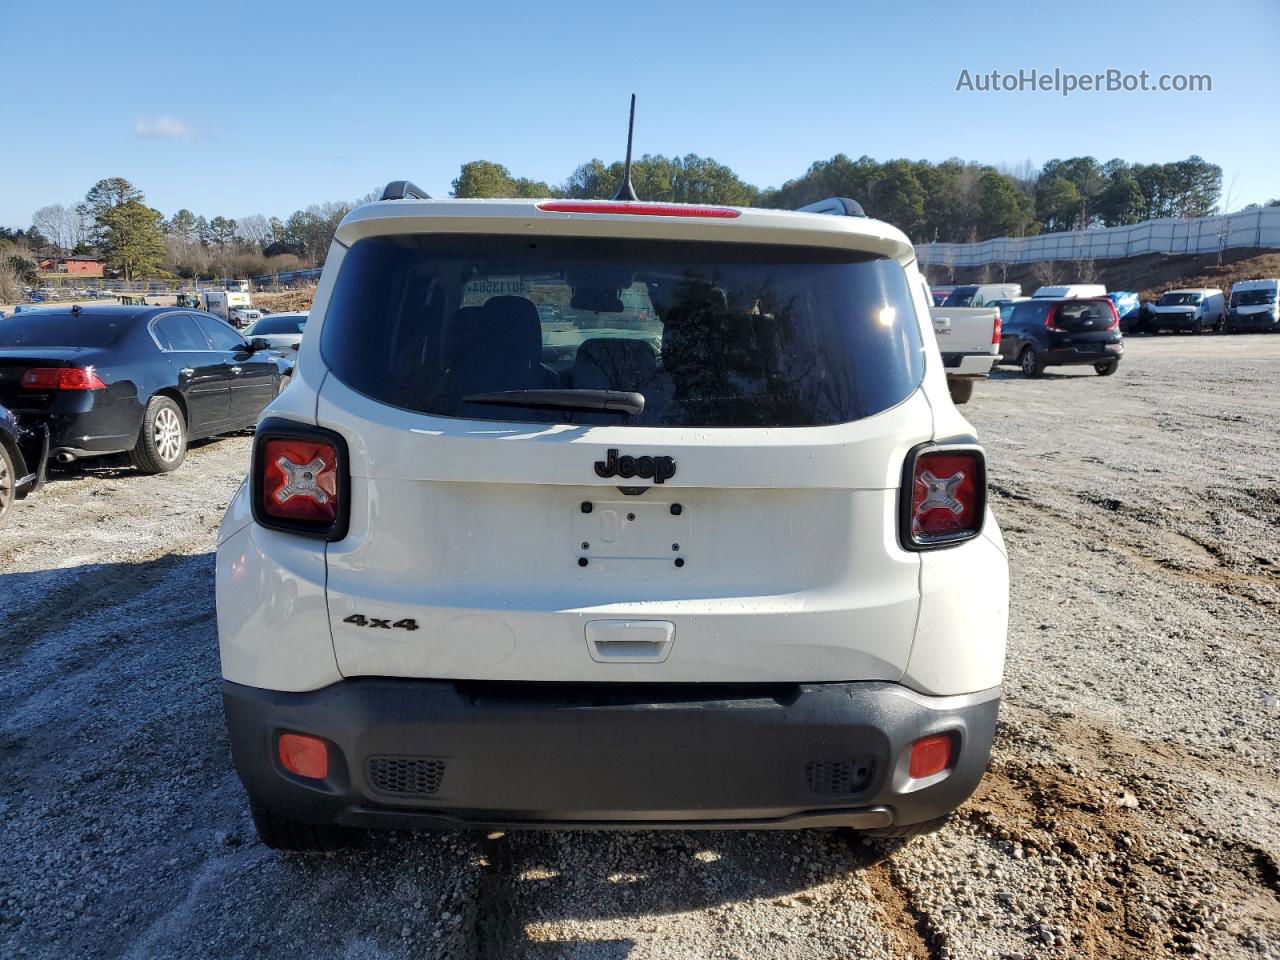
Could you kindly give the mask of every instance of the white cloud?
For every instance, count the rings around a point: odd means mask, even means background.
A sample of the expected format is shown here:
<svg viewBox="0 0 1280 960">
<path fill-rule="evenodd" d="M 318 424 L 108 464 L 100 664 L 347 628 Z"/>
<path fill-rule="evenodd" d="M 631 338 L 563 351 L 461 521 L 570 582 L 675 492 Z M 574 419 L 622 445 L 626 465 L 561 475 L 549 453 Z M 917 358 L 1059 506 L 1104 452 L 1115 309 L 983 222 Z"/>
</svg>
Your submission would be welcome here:
<svg viewBox="0 0 1280 960">
<path fill-rule="evenodd" d="M 139 118 L 135 124 L 135 133 L 139 138 L 154 139 L 187 139 L 193 136 L 193 130 L 181 120 L 167 115 L 162 115 L 154 118 Z"/>
</svg>

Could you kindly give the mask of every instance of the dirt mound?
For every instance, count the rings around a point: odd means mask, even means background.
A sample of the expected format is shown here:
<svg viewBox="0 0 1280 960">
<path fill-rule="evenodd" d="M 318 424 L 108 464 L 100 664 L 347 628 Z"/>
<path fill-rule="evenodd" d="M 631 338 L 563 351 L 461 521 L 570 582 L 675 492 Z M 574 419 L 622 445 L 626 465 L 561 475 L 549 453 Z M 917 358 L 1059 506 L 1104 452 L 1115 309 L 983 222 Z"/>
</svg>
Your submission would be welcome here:
<svg viewBox="0 0 1280 960">
<path fill-rule="evenodd" d="M 309 310 L 316 291 L 313 287 L 276 292 L 261 292 L 253 294 L 253 302 L 256 307 L 264 308 L 272 312 L 281 312 Z"/>
</svg>

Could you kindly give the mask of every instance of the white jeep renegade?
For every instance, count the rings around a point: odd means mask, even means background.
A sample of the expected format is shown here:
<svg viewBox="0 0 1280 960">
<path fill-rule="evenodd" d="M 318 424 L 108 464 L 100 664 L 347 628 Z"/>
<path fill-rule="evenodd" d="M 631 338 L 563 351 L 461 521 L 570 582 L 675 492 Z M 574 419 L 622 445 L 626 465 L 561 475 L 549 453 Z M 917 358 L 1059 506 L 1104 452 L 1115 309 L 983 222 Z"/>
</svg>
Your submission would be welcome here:
<svg viewBox="0 0 1280 960">
<path fill-rule="evenodd" d="M 217 604 L 225 709 L 233 755 L 263 841 L 281 849 L 330 849 L 362 827 L 551 825 L 636 828 L 845 826 L 898 837 L 934 829 L 973 792 L 986 767 L 997 716 L 1005 646 L 1008 585 L 1004 543 L 986 504 L 985 454 L 950 400 L 911 243 L 896 228 L 864 217 L 852 201 L 830 201 L 799 212 L 633 202 L 427 200 L 401 181 L 342 221 L 325 265 L 292 384 L 262 414 L 249 477 L 223 519 L 217 557 Z"/>
</svg>

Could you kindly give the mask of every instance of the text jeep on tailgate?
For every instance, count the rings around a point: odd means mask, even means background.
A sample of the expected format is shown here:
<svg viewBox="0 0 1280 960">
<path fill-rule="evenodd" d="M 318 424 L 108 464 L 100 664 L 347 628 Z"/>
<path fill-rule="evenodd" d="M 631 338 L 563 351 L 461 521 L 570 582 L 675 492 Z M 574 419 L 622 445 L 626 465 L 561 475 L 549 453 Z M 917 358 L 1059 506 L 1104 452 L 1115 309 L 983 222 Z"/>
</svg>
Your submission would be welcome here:
<svg viewBox="0 0 1280 960">
<path fill-rule="evenodd" d="M 1000 533 L 986 506 L 985 455 L 950 401 L 911 244 L 896 228 L 860 216 L 635 202 L 429 201 L 393 185 L 383 199 L 352 211 L 336 231 L 290 388 L 268 407 L 256 433 L 252 473 L 223 520 L 216 568 L 225 707 L 235 761 L 264 841 L 285 849 L 329 848 L 364 826 L 563 824 L 576 827 L 845 826 L 901 836 L 934 828 L 972 792 L 986 768 L 1000 694 L 1007 614 L 1007 565 Z"/>
</svg>

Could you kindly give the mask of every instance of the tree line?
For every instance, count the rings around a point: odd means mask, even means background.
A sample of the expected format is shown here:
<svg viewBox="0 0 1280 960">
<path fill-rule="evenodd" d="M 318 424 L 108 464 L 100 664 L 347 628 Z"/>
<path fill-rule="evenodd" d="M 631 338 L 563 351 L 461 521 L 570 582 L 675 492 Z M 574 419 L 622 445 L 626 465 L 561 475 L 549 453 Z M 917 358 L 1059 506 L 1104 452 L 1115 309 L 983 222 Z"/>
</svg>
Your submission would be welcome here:
<svg viewBox="0 0 1280 960">
<path fill-rule="evenodd" d="M 796 208 L 833 195 L 857 198 L 869 215 L 895 224 L 917 242 L 971 242 L 994 237 L 1128 224 L 1159 217 L 1198 217 L 1217 212 L 1222 190 L 1222 169 L 1196 156 L 1168 163 L 1139 164 L 1083 157 L 1050 160 L 1041 167 L 1000 168 L 953 159 L 941 162 L 852 158 L 842 154 L 812 164 L 804 174 L 775 188 L 760 188 L 744 181 L 729 167 L 711 158 L 646 154 L 633 163 L 632 180 L 644 200 Z M 191 277 L 255 276 L 322 264 L 336 226 L 351 208 L 378 195 L 374 192 L 354 201 L 314 204 L 284 217 L 201 215 L 183 207 L 168 217 L 148 205 L 142 191 L 124 177 L 111 177 L 96 182 L 75 206 L 55 204 L 37 209 L 28 230 L 0 230 L 0 266 L 23 277 L 35 277 L 34 256 L 92 253 L 106 258 L 109 268 L 125 277 Z M 562 183 L 553 184 L 513 174 L 506 166 L 486 159 L 464 163 L 450 193 L 456 198 L 551 197 L 587 199 L 612 197 L 622 178 L 622 163 L 593 159 L 577 167 Z"/>
<path fill-rule="evenodd" d="M 938 163 L 904 160 L 877 161 L 867 155 L 855 160 L 843 154 L 813 164 L 803 175 L 776 188 L 761 189 L 743 181 L 727 165 L 691 154 L 680 158 L 646 154 L 633 164 L 632 179 L 639 196 L 645 200 L 712 203 L 792 209 L 835 195 L 857 199 L 870 216 L 895 224 L 917 242 L 941 241 L 968 242 L 1002 236 L 1026 236 L 1044 232 L 1126 224 L 1159 217 L 1199 217 L 1216 212 L 1222 186 L 1222 169 L 1196 156 L 1170 163 L 1130 165 L 1119 158 L 1102 163 L 1092 157 L 1051 160 L 1036 171 L 1028 162 L 1019 171 L 954 160 Z M 607 165 L 596 158 L 580 166 L 560 186 L 513 175 L 504 165 L 482 160 L 464 164 L 451 190 L 453 197 L 523 197 L 610 198 L 623 177 L 621 161 Z"/>
</svg>

